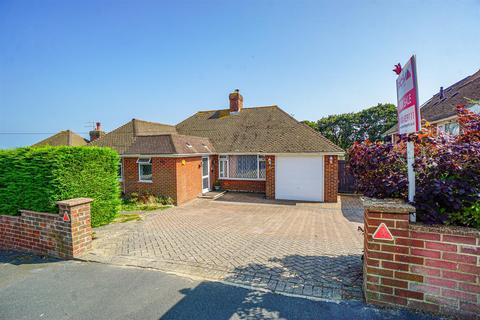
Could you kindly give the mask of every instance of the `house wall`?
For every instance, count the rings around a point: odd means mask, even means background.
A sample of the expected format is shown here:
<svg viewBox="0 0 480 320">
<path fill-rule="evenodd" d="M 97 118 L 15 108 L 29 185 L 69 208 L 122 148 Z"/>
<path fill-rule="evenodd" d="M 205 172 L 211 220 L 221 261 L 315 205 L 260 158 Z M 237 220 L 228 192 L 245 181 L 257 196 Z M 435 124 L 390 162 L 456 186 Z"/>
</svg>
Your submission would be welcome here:
<svg viewBox="0 0 480 320">
<path fill-rule="evenodd" d="M 191 200 L 198 197 L 198 196 L 202 191 L 202 178 L 201 157 L 188 157 L 184 158 L 176 158 L 176 172 L 177 204 L 181 204 Z"/>
<path fill-rule="evenodd" d="M 257 192 L 264 193 L 266 189 L 265 186 L 265 181 L 257 180 L 220 180 L 222 190 L 236 191 L 251 192 Z"/>
<path fill-rule="evenodd" d="M 480 311 L 480 230 L 448 226 L 427 226 L 409 223 L 409 213 L 416 208 L 403 204 L 379 200 L 375 200 L 375 205 L 365 207 L 364 226 L 364 289 L 366 301 L 373 304 L 395 306 L 404 306 L 409 308 L 433 312 L 437 312 L 470 319 L 478 318 Z M 388 227 L 394 239 L 390 241 L 373 239 L 373 234 L 382 222 Z"/>
<path fill-rule="evenodd" d="M 338 156 L 333 156 L 326 155 L 324 158 L 324 202 L 337 202 L 338 190 Z"/>
<path fill-rule="evenodd" d="M 211 156 L 210 157 L 210 186 L 211 190 L 214 190 L 214 185 L 217 180 L 218 180 L 218 155 L 213 155 Z"/>
<path fill-rule="evenodd" d="M 123 158 L 124 170 L 124 176 L 123 181 L 125 194 L 129 194 L 135 192 L 140 194 L 145 193 L 151 193 L 158 196 L 170 196 L 177 204 L 177 176 L 176 172 L 177 166 L 177 158 L 164 158 L 156 157 L 152 158 L 152 182 L 139 182 L 137 157 Z"/>
<path fill-rule="evenodd" d="M 222 179 L 218 179 L 218 156 L 216 155 L 211 157 L 212 158 L 211 163 L 213 171 L 212 176 L 214 178 L 212 184 L 213 189 L 213 184 L 217 179 L 220 183 L 222 190 L 235 191 L 249 192 L 253 192 L 266 193 L 266 180 L 236 180 Z"/>
<path fill-rule="evenodd" d="M 271 155 L 267 155 L 265 158 L 266 162 L 266 198 L 269 199 L 275 199 L 275 156 Z"/>
</svg>

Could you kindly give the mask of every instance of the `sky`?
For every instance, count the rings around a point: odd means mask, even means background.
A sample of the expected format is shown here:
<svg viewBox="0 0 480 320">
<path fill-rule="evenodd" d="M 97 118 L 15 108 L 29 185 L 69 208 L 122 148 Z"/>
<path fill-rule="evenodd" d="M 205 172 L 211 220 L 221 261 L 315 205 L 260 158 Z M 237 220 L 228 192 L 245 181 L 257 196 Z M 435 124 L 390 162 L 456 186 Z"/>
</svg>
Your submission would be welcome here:
<svg viewBox="0 0 480 320">
<path fill-rule="evenodd" d="M 228 93 L 238 88 L 244 97 L 245 106 L 278 105 L 299 120 L 316 120 L 327 115 L 358 111 L 378 103 L 396 102 L 395 74 L 391 71 L 395 63 L 405 63 L 412 54 L 416 54 L 420 102 L 425 102 L 442 87 L 446 87 L 480 69 L 480 1 L 310 1 L 294 0 L 192 1 L 52 0 L 34 1 L 0 0 L 0 149 L 33 144 L 57 131 L 69 129 L 79 133 L 87 133 L 95 121 L 101 122 L 104 130 L 109 131 L 134 118 L 170 124 L 175 124 L 198 111 L 228 107 Z"/>
</svg>

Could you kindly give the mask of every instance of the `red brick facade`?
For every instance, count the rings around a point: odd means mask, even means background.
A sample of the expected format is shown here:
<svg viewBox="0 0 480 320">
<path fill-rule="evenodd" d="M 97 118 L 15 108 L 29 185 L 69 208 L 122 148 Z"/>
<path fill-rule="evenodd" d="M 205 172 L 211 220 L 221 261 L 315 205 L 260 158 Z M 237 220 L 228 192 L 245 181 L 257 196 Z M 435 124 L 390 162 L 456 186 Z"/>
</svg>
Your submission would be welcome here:
<svg viewBox="0 0 480 320">
<path fill-rule="evenodd" d="M 324 202 L 337 202 L 338 190 L 338 156 L 330 155 L 326 155 L 324 158 Z"/>
<path fill-rule="evenodd" d="M 275 199 L 275 156 L 271 155 L 267 155 L 266 157 L 265 155 L 266 165 L 266 198 L 269 199 Z"/>
<path fill-rule="evenodd" d="M 193 199 L 197 197 L 202 191 L 202 164 L 201 157 L 194 157 L 192 158 L 177 158 L 176 165 L 176 203 L 179 204 L 184 203 Z"/>
<path fill-rule="evenodd" d="M 265 192 L 265 181 L 251 180 L 237 180 L 219 179 L 219 175 L 218 171 L 219 169 L 218 159 L 218 155 L 211 155 L 210 158 L 210 186 L 213 191 L 214 185 L 216 181 L 219 181 L 222 190 L 236 191 L 257 192 Z"/>
<path fill-rule="evenodd" d="M 90 215 L 90 204 L 92 199 L 82 198 L 56 202 L 59 206 L 59 214 L 46 213 L 22 210 L 20 216 L 6 216 L 0 215 L 0 249 L 17 250 L 58 257 L 63 258 L 75 258 L 85 253 L 91 248 L 92 234 Z M 64 213 L 69 217 L 68 221 L 63 221 Z"/>
<path fill-rule="evenodd" d="M 152 182 L 139 182 L 137 157 L 127 157 L 123 159 L 123 185 L 124 193 L 129 194 L 133 192 L 142 193 L 151 193 L 157 195 L 168 196 L 175 200 L 175 204 L 181 204 L 197 197 L 202 191 L 202 176 L 201 157 L 186 157 L 182 158 L 164 157 L 152 157 Z M 218 156 L 213 154 L 210 158 L 210 188 L 213 189 L 216 180 L 218 180 L 223 190 L 265 193 L 267 198 L 271 199 L 275 199 L 275 155 L 265 155 L 266 165 L 266 180 L 241 180 L 219 179 L 218 176 Z M 336 202 L 338 189 L 338 156 L 325 156 L 324 161 L 324 179 L 325 183 L 324 194 L 324 202 Z"/>
<path fill-rule="evenodd" d="M 185 157 L 181 158 L 165 157 L 152 157 L 152 182 L 140 182 L 137 162 L 138 158 L 123 158 L 123 187 L 125 195 L 133 192 L 142 193 L 151 193 L 160 196 L 167 196 L 172 198 L 176 204 L 181 204 L 195 198 L 202 192 L 201 179 L 201 157 Z"/>
<path fill-rule="evenodd" d="M 474 229 L 440 226 L 426 226 L 409 223 L 409 208 L 386 205 L 371 207 L 366 206 L 365 213 L 364 289 L 367 302 L 383 305 L 405 306 L 410 308 L 474 318 L 480 314 L 480 231 Z M 394 241 L 376 240 L 371 238 L 380 223 L 385 223 L 394 237 Z"/>
<path fill-rule="evenodd" d="M 219 180 L 221 184 L 221 187 L 223 190 L 236 191 L 254 192 L 265 193 L 265 181 L 259 180 Z"/>
</svg>

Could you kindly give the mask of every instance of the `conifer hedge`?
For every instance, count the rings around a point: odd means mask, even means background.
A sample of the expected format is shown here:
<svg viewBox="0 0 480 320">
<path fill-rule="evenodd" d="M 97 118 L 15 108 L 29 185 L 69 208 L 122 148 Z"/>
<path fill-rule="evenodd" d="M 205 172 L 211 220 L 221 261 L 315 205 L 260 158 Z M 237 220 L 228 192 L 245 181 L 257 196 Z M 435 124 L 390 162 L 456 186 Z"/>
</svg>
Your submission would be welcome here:
<svg viewBox="0 0 480 320">
<path fill-rule="evenodd" d="M 120 190 L 118 178 L 119 155 L 113 150 L 108 148 L 88 147 L 46 147 L 30 147 L 4 150 L 0 150 L 0 214 L 11 215 L 18 215 L 20 209 L 54 213 L 58 212 L 56 201 L 80 197 L 87 197 L 95 199 L 91 205 L 91 222 L 94 227 L 108 223 L 117 215 L 120 203 Z"/>
</svg>

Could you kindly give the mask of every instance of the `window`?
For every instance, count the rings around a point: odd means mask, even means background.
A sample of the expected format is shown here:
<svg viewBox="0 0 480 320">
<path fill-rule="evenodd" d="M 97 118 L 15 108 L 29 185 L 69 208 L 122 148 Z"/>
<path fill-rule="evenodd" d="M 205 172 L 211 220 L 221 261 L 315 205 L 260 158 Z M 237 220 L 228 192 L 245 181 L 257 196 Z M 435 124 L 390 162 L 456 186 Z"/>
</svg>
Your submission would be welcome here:
<svg viewBox="0 0 480 320">
<path fill-rule="evenodd" d="M 446 123 L 438 125 L 438 128 L 440 132 L 443 132 L 450 135 L 458 135 L 459 133 L 459 126 L 458 122 L 449 122 L 451 123 Z"/>
<path fill-rule="evenodd" d="M 480 114 L 480 106 L 479 104 L 475 104 L 470 106 L 466 109 L 468 109 L 473 112 L 477 114 Z"/>
<path fill-rule="evenodd" d="M 219 156 L 219 177 L 222 178 L 227 178 L 228 176 L 228 157 L 226 156 Z"/>
<path fill-rule="evenodd" d="M 139 174 L 139 181 L 144 182 L 152 182 L 152 164 L 151 159 L 147 158 L 148 159 L 142 158 L 137 159 Z"/>
<path fill-rule="evenodd" d="M 265 156 L 258 156 L 259 170 L 259 178 L 261 179 L 265 179 L 266 177 L 266 167 Z"/>
<path fill-rule="evenodd" d="M 264 156 L 256 155 L 220 155 L 219 158 L 219 178 L 239 179 L 248 180 L 261 180 L 265 179 L 265 175 L 266 165 Z"/>
<path fill-rule="evenodd" d="M 119 165 L 119 181 L 123 181 L 123 159 L 121 159 Z"/>
</svg>

